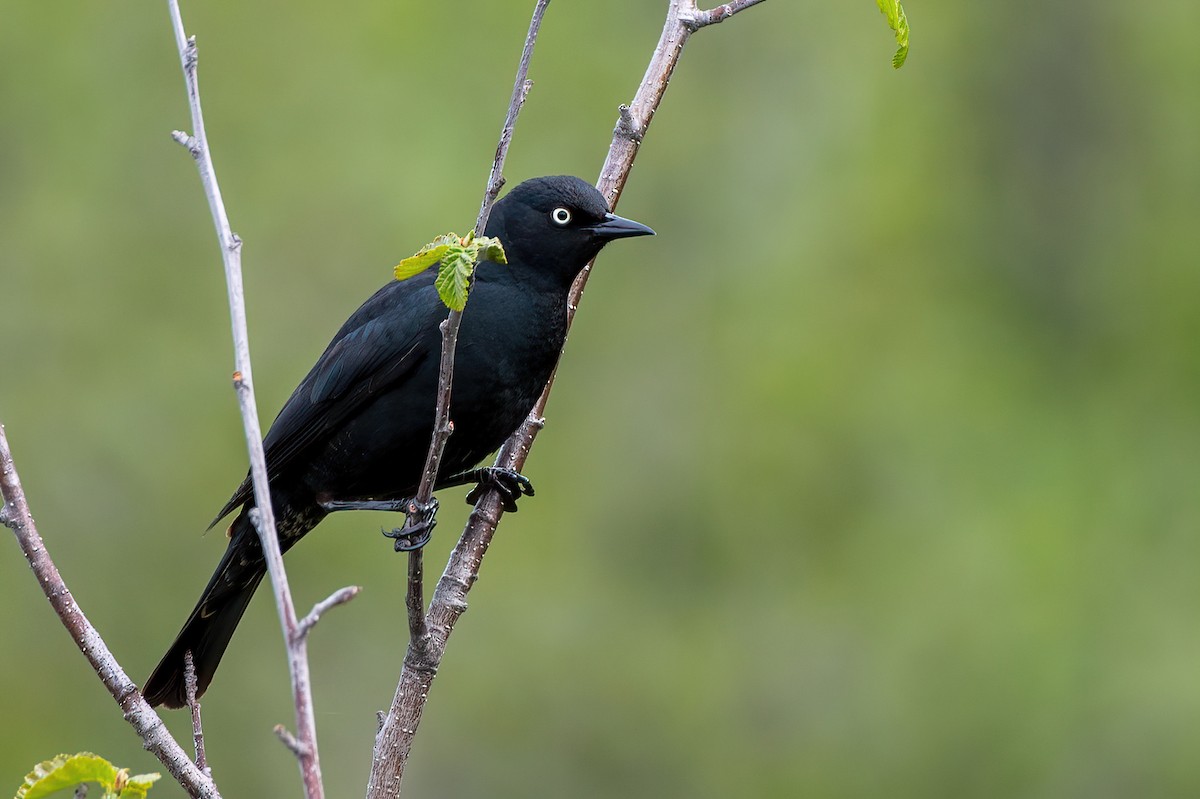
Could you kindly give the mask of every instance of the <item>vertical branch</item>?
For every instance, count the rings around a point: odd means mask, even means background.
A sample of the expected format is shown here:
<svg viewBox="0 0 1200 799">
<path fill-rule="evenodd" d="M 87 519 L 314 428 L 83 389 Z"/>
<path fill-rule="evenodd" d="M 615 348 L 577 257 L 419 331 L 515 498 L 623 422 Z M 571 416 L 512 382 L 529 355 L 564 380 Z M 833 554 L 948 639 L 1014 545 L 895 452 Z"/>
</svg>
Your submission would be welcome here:
<svg viewBox="0 0 1200 799">
<path fill-rule="evenodd" d="M 65 628 L 122 710 L 126 719 L 142 739 L 145 747 L 160 761 L 191 797 L 219 799 L 220 795 L 212 781 L 190 758 L 171 735 L 156 712 L 148 705 L 76 602 L 50 556 L 33 520 L 12 456 L 3 426 L 0 425 L 0 522 L 11 528 L 39 584 Z"/>
<path fill-rule="evenodd" d="M 321 799 L 323 795 L 307 656 L 307 636 L 300 633 L 277 536 L 273 506 L 270 499 L 267 470 L 253 385 L 241 267 L 241 240 L 232 232 L 221 195 L 207 139 L 199 96 L 197 74 L 197 52 L 195 39 L 186 37 L 177 0 L 167 0 L 185 80 L 193 128 L 192 136 L 179 131 L 172 133 L 175 140 L 187 147 L 197 165 L 221 247 L 228 291 L 235 360 L 233 383 L 238 397 L 248 451 L 256 507 L 249 513 L 258 531 L 287 647 L 297 726 L 296 745 L 290 747 L 297 757 L 306 796 L 310 799 Z"/>
<path fill-rule="evenodd" d="M 440 326 L 442 342 L 438 389 L 433 431 L 425 465 L 414 502 L 414 510 L 430 506 L 445 445 L 454 428 L 449 413 L 457 339 L 462 313 L 452 309 Z M 517 119 L 532 85 L 528 78 L 528 69 L 543 16 L 550 0 L 537 0 L 519 62 L 510 102 L 496 150 L 474 231 L 476 238 L 483 235 L 493 205 L 504 183 L 503 168 Z M 419 548 L 409 553 L 407 605 L 410 630 L 410 653 L 423 651 L 428 637 L 424 615 L 423 584 L 423 550 Z"/>
<path fill-rule="evenodd" d="M 187 704 L 192 718 L 193 732 L 193 740 L 195 752 L 195 763 L 202 771 L 211 777 L 211 770 L 207 764 L 203 733 L 200 704 L 197 698 L 197 681 L 192 652 L 189 648 L 184 654 L 185 668 L 185 685 Z"/>
<path fill-rule="evenodd" d="M 387 721 L 377 736 L 368 799 L 398 796 L 404 768 L 433 679 L 456 621 L 467 608 L 466 596 L 478 577 L 479 570 L 503 511 L 497 491 L 488 491 L 478 501 L 436 587 L 423 627 L 422 658 L 414 658 L 411 644 Z M 662 34 L 631 104 L 622 107 L 598 186 L 614 209 L 625 184 L 642 141 L 690 35 L 701 28 L 718 23 L 764 0 L 738 0 L 707 10 L 698 9 L 694 0 L 670 0 Z M 543 414 L 554 379 L 553 375 L 522 426 L 504 443 L 495 464 L 502 468 L 521 471 L 536 435 L 544 424 Z M 592 264 L 588 265 L 572 288 L 568 303 L 568 327 L 573 319 Z"/>
<path fill-rule="evenodd" d="M 403 673 L 419 674 L 422 685 L 416 688 L 422 698 L 419 708 L 402 696 L 406 684 L 402 678 L 390 709 L 377 734 L 368 793 L 369 797 L 395 796 L 399 794 L 403 769 L 428 691 L 441 658 L 441 650 L 431 650 L 423 597 L 423 551 L 419 548 L 409 553 L 407 604 L 411 640 L 404 661 Z M 518 117 L 533 83 L 528 78 L 529 66 L 543 17 L 550 0 L 537 0 L 533 12 L 519 61 L 509 105 L 499 138 L 474 231 L 477 237 L 483 235 L 493 205 L 504 183 L 503 168 Z M 425 466 L 414 503 L 418 509 L 430 505 L 445 445 L 453 427 L 449 416 L 455 353 L 462 312 L 452 310 L 441 324 L 442 344 L 435 422 Z M 398 748 L 395 741 L 408 741 Z M 416 707 L 415 715 L 409 712 Z"/>
</svg>

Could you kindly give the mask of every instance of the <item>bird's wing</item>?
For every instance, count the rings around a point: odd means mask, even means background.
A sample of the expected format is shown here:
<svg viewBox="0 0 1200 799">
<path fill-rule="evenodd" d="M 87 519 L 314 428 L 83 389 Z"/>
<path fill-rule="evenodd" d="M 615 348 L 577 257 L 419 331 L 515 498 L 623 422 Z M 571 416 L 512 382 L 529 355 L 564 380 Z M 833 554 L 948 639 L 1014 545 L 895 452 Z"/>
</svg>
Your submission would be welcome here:
<svg viewBox="0 0 1200 799">
<path fill-rule="evenodd" d="M 409 283 L 391 282 L 372 297 L 346 322 L 309 373 L 294 390 L 263 440 L 270 480 L 286 470 L 308 447 L 329 437 L 347 419 L 388 388 L 405 379 L 418 364 L 437 351 L 435 345 L 440 341 L 437 326 L 446 309 L 439 301 L 429 302 L 421 290 L 425 281 L 418 278 Z M 223 507 L 210 527 L 252 497 L 253 487 L 248 475 L 228 503 Z"/>
</svg>

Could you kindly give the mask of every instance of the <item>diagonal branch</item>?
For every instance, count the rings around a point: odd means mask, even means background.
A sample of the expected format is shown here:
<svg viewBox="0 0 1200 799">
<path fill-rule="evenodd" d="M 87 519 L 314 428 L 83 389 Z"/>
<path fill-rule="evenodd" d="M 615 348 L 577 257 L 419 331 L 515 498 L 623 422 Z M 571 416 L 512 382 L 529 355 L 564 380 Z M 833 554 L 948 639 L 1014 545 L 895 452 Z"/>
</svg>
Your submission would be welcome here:
<svg viewBox="0 0 1200 799">
<path fill-rule="evenodd" d="M 456 621 L 467 608 L 466 596 L 478 577 L 479 569 L 503 512 L 498 493 L 490 490 L 479 499 L 436 587 L 430 607 L 423 624 L 422 658 L 414 658 L 411 644 L 388 720 L 377 736 L 368 799 L 398 796 L 404 768 L 435 674 Z M 709 10 L 699 10 L 694 0 L 671 0 L 662 34 L 632 103 L 622 107 L 598 186 L 614 209 L 624 187 L 642 141 L 690 35 L 703 27 L 720 22 L 764 0 L 737 0 Z M 553 375 L 524 423 L 504 445 L 496 459 L 496 466 L 520 472 L 527 458 L 534 439 L 544 424 L 543 414 L 554 379 Z M 568 326 L 572 322 L 592 266 L 588 264 L 573 287 L 567 304 Z"/>
<path fill-rule="evenodd" d="M 153 753 L 192 798 L 219 799 L 220 795 L 211 778 L 198 767 L 171 735 L 156 712 L 146 702 L 80 608 L 62 578 L 36 528 L 15 466 L 3 426 L 0 427 L 0 522 L 11 528 L 38 582 L 64 626 L 123 712 L 126 719 L 142 739 L 147 750 Z"/>
</svg>

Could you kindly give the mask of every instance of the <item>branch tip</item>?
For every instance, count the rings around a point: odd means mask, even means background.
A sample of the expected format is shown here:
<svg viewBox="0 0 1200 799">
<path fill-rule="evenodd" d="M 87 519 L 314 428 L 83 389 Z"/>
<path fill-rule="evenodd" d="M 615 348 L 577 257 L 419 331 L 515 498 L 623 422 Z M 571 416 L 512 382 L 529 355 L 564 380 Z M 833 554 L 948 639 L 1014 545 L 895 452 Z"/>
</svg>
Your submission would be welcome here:
<svg viewBox="0 0 1200 799">
<path fill-rule="evenodd" d="M 308 753 L 308 748 L 294 736 L 281 724 L 277 724 L 274 728 L 274 732 L 283 744 L 299 759 L 306 757 Z"/>
<path fill-rule="evenodd" d="M 295 640 L 301 640 L 305 638 L 324 614 L 334 607 L 347 603 L 359 594 L 362 590 L 362 586 L 348 586 L 339 590 L 315 605 L 310 613 L 298 622 L 296 630 L 294 634 Z"/>
</svg>

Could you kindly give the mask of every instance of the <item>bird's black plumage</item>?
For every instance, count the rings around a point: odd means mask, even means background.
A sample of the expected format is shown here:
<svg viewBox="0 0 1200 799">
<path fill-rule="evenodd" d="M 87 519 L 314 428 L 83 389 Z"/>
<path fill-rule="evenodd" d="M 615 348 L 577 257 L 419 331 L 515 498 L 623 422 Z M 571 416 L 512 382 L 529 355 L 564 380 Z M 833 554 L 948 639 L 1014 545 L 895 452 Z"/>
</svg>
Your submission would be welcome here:
<svg viewBox="0 0 1200 799">
<path fill-rule="evenodd" d="M 447 313 L 433 285 L 436 266 L 415 277 L 383 286 L 348 319 L 284 406 L 265 437 L 264 444 L 281 549 L 286 551 L 326 516 L 331 504 L 403 499 L 416 493 L 432 430 L 441 342 L 438 326 Z M 533 179 L 520 184 L 494 205 L 485 233 L 502 241 L 509 264 L 479 263 L 459 331 L 450 415 L 454 425 L 439 471 L 440 485 L 497 449 L 525 418 L 552 372 L 565 339 L 567 294 L 574 278 L 610 239 L 653 233 L 647 227 L 611 214 L 601 193 L 577 177 L 558 176 Z M 200 694 L 207 688 L 233 633 L 265 571 L 260 545 L 248 513 L 255 503 L 248 477 L 212 523 L 241 507 L 230 528 L 229 545 L 190 617 L 142 691 L 152 705 L 182 706 L 186 700 L 183 676 L 183 653 L 192 650 Z"/>
</svg>

